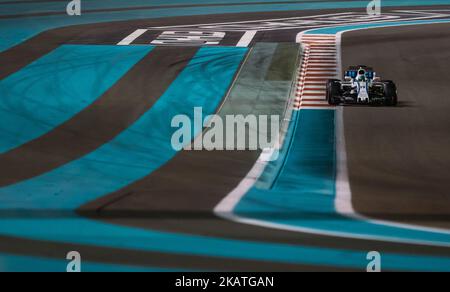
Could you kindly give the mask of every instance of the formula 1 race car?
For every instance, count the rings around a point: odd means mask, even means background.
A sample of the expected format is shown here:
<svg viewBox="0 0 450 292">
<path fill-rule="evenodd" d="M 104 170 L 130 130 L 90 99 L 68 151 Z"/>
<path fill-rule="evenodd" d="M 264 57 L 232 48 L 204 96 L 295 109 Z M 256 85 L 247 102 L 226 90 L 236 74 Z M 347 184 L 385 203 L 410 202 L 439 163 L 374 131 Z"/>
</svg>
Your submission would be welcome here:
<svg viewBox="0 0 450 292">
<path fill-rule="evenodd" d="M 345 73 L 345 80 L 343 81 L 334 79 L 328 80 L 326 88 L 326 96 L 327 100 L 330 105 L 347 104 L 360 104 L 383 105 L 393 106 L 397 105 L 397 89 L 395 83 L 389 80 L 383 81 L 378 77 L 376 75 L 372 68 L 362 65 L 357 66 L 351 66 Z"/>
</svg>

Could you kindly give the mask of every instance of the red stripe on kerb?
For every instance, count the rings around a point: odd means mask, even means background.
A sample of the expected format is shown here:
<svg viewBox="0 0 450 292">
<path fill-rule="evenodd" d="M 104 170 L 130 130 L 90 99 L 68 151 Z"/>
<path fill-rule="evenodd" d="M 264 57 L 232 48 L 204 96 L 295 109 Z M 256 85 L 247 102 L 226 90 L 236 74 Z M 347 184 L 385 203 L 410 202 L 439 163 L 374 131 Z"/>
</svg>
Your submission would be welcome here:
<svg viewBox="0 0 450 292">
<path fill-rule="evenodd" d="M 328 79 L 333 79 L 336 75 L 336 68 L 337 64 L 336 55 L 337 53 L 336 40 L 334 35 L 304 35 L 302 38 L 302 42 L 304 46 L 303 61 L 299 69 L 299 76 L 297 80 L 297 86 L 295 96 L 294 107 L 300 109 L 303 107 L 310 108 L 330 108 L 325 98 L 326 94 L 325 86 Z M 317 88 L 317 86 L 321 87 L 323 88 Z"/>
<path fill-rule="evenodd" d="M 303 96 L 317 96 L 315 97 L 320 96 L 325 96 L 325 93 L 303 93 Z"/>
<path fill-rule="evenodd" d="M 316 107 L 320 106 L 324 107 L 328 107 L 330 106 L 326 103 L 322 103 L 324 104 L 317 102 L 319 103 L 310 103 L 312 104 L 305 103 L 301 103 L 300 106 L 303 107 Z"/>
</svg>

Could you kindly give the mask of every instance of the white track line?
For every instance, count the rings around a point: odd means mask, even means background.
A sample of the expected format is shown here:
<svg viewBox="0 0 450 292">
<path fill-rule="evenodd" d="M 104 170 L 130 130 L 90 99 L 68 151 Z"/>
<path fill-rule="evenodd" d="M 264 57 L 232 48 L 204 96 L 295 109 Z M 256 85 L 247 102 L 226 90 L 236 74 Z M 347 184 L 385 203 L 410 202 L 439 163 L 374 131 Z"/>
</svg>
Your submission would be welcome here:
<svg viewBox="0 0 450 292">
<path fill-rule="evenodd" d="M 372 219 L 357 212 L 354 208 L 352 202 L 352 195 L 348 173 L 344 126 L 343 115 L 343 107 L 338 107 L 336 114 L 336 145 L 337 165 L 336 188 L 335 208 L 338 213 L 344 216 L 374 224 L 414 230 L 439 233 L 446 234 L 450 234 L 450 230 L 441 228 L 426 227 L 418 225 L 401 223 L 385 220 Z M 342 35 L 347 32 L 355 30 L 353 29 L 339 32 L 336 39 L 337 47 L 339 51 L 338 58 L 339 69 L 342 70 L 342 54 L 341 49 Z"/>
<path fill-rule="evenodd" d="M 256 30 L 252 30 L 250 31 L 246 31 L 237 44 L 236 47 L 248 47 L 251 42 L 256 34 L 257 32 Z"/>
<path fill-rule="evenodd" d="M 117 45 L 129 45 L 139 37 L 143 34 L 149 30 L 146 29 L 138 29 L 132 33 L 119 42 Z"/>
<path fill-rule="evenodd" d="M 245 194 L 251 189 L 258 179 L 262 174 L 268 162 L 267 156 L 263 152 L 258 159 L 255 164 L 245 178 L 240 182 L 238 186 L 225 197 L 214 209 L 214 213 L 219 216 L 227 219 L 240 221 L 241 219 L 233 214 L 233 210 Z"/>
</svg>

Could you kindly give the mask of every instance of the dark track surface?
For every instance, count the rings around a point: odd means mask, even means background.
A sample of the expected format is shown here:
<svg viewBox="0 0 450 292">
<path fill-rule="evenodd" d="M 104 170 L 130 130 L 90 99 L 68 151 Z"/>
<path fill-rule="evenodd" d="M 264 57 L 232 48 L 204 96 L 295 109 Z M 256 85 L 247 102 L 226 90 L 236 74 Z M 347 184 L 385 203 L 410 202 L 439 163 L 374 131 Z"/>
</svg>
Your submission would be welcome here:
<svg viewBox="0 0 450 292">
<path fill-rule="evenodd" d="M 450 228 L 450 198 L 449 184 L 450 176 L 450 101 L 448 91 L 450 80 L 448 64 L 450 64 L 450 24 L 415 26 L 356 31 L 343 34 L 343 67 L 358 64 L 373 65 L 383 79 L 393 80 L 397 83 L 399 94 L 399 106 L 395 108 L 377 107 L 346 107 L 344 111 L 345 129 L 350 180 L 353 196 L 353 202 L 357 211 L 378 218 L 391 219 L 411 223 L 420 223 L 431 226 Z"/>
<path fill-rule="evenodd" d="M 168 17 L 159 19 L 139 20 L 121 21 L 80 25 L 76 25 L 54 29 L 44 32 L 29 39 L 20 44 L 0 53 L 0 79 L 2 79 L 56 48 L 62 44 L 116 44 L 124 38 L 139 28 L 173 25 L 191 25 L 201 23 L 232 22 L 235 21 L 246 21 L 275 18 L 294 17 L 342 12 L 334 8 L 333 10 L 321 10 L 299 11 L 248 13 L 206 15 L 179 17 Z M 280 32 L 265 32 L 258 35 L 256 41 L 287 42 L 294 42 L 298 30 Z M 356 8 L 354 11 L 361 11 Z"/>
<path fill-rule="evenodd" d="M 374 249 L 384 252 L 399 252 L 415 254 L 438 255 L 448 254 L 448 249 L 443 248 L 347 239 L 276 230 L 230 222 L 215 217 L 212 210 L 221 199 L 238 184 L 251 168 L 257 158 L 257 152 L 201 152 L 183 152 L 148 177 L 110 195 L 85 206 L 81 212 L 88 216 L 114 223 L 168 231 L 267 242 L 275 242 L 367 251 Z M 147 92 L 151 86 L 164 90 L 195 49 L 178 51 L 174 48 L 159 48 L 150 54 L 162 53 L 173 59 L 173 63 L 162 57 L 160 64 L 153 64 L 152 68 L 163 71 L 170 67 L 172 71 L 162 74 L 167 80 L 156 79 L 147 84 L 149 74 L 136 85 L 139 66 L 125 76 L 134 80 L 132 84 L 118 83 L 98 101 L 109 107 L 107 112 L 90 108 L 83 113 L 51 133 L 0 157 L 0 163 L 7 165 L 8 172 L 1 173 L 0 185 L 6 185 L 39 174 L 80 156 L 108 140 L 130 124 L 149 108 L 158 96 L 156 91 L 146 99 L 133 95 L 136 99 L 125 108 L 114 109 L 114 105 L 123 104 L 124 92 Z M 139 27 L 168 25 L 299 16 L 332 13 L 338 10 L 267 13 L 255 13 L 168 18 L 156 20 L 145 20 L 75 26 L 48 31 L 8 51 L 0 53 L 0 63 L 7 64 L 0 69 L 0 79 L 12 73 L 62 43 L 110 44 L 118 42 Z M 20 239 L 1 238 L 0 250 L 13 253 L 46 256 L 58 258 L 70 248 L 81 251 L 86 259 L 94 261 L 192 269 L 257 270 L 279 270 L 283 271 L 300 270 L 331 270 L 335 268 L 283 264 L 208 257 L 140 252 L 32 241 Z M 369 125 L 348 122 L 363 117 L 366 123 L 377 122 L 377 118 L 367 119 L 367 114 L 376 115 L 383 111 L 383 116 L 395 119 L 399 128 L 389 137 L 400 144 L 392 144 L 393 151 L 385 150 L 393 170 L 397 151 L 408 139 L 400 140 L 402 130 L 419 129 L 423 126 L 423 133 L 415 138 L 425 143 L 425 131 L 433 128 L 419 124 L 414 128 L 408 123 L 411 112 L 421 118 L 427 111 L 418 110 L 419 101 L 418 90 L 427 93 L 425 87 L 405 89 L 409 79 L 436 82 L 433 75 L 413 68 L 413 63 L 408 65 L 409 55 L 404 52 L 403 68 L 404 80 L 389 74 L 393 60 L 388 56 L 383 62 L 366 52 L 367 64 L 376 64 L 382 74 L 397 81 L 400 86 L 402 103 L 398 109 L 373 108 L 369 109 L 358 108 L 346 109 L 346 130 L 364 134 Z M 399 197 L 393 194 L 381 196 L 375 184 L 367 184 L 367 177 L 358 177 L 361 158 L 371 158 L 371 163 L 378 163 L 375 151 L 372 156 L 352 150 L 362 147 L 360 143 L 366 143 L 368 137 L 355 134 L 347 137 L 350 162 L 350 178 L 361 180 L 352 184 L 356 207 L 364 211 L 365 204 L 379 206 L 379 198 L 386 198 L 382 203 L 396 208 L 403 205 L 403 198 L 409 200 L 408 194 Z M 441 132 L 435 134 L 438 140 L 443 137 L 447 140 L 413 148 L 408 142 L 409 151 L 400 150 L 407 158 L 406 153 L 418 155 L 421 149 L 441 149 L 434 159 L 449 158 L 445 152 L 450 143 L 443 129 L 449 125 L 442 107 L 437 115 L 434 110 L 425 117 L 433 117 Z M 258 36 L 256 41 L 293 42 L 298 30 L 279 32 L 267 32 Z M 404 36 L 410 42 L 418 42 L 406 52 L 413 56 L 426 35 L 428 25 L 418 32 L 417 28 Z M 361 35 L 357 32 L 348 34 L 344 39 L 344 55 L 352 51 L 355 58 L 360 47 L 359 42 L 352 42 L 353 34 L 360 40 Z M 446 196 L 444 191 L 445 183 L 442 175 L 437 181 L 443 187 L 434 193 L 441 203 Z M 435 96 L 441 103 L 426 102 L 423 106 L 437 110 L 445 104 L 439 96 Z M 429 55 L 439 56 L 437 50 L 444 55 L 445 50 L 429 44 Z M 403 168 L 396 170 L 400 177 L 413 166 L 402 159 Z M 76 138 L 80 140 L 74 149 L 65 152 L 66 143 Z M 450 214 L 448 205 L 440 203 L 435 209 L 445 214 Z M 373 150 L 385 146 L 382 140 L 373 138 L 372 144 Z M 88 121 L 99 115 L 108 119 L 96 121 L 96 126 L 91 129 Z M 436 92 L 445 88 L 449 81 L 447 72 L 441 72 L 440 78 L 448 78 Z M 42 149 L 52 149 L 61 155 L 44 156 Z M 30 164 L 29 171 L 22 173 L 14 166 Z M 450 36 L 448 25 L 441 27 L 439 33 Z M 392 30 L 393 37 L 382 39 L 384 47 L 384 42 L 394 41 L 398 36 Z M 417 207 L 422 205 L 422 194 L 417 194 Z M 374 193 L 365 193 L 365 187 L 375 188 Z M 443 176 L 448 165 L 441 162 Z M 376 34 L 385 30 L 377 29 L 368 32 Z M 429 172 L 433 180 L 438 176 L 433 172 Z M 409 99 L 405 98 L 405 90 L 409 90 Z M 363 46 L 373 44 L 365 39 Z M 369 177 L 369 182 L 375 182 L 374 177 Z M 35 152 L 40 159 L 33 160 Z M 147 218 L 150 210 L 154 217 Z M 419 63 L 417 67 L 422 68 L 425 64 Z M 399 111 L 405 111 L 400 119 Z M 387 163 L 372 168 L 384 167 Z M 380 180 L 389 178 L 380 175 Z M 89 133 L 97 137 L 94 141 Z M 420 179 L 424 174 L 416 173 Z M 372 176 L 365 168 L 365 173 Z M 428 206 L 431 210 L 435 204 Z M 380 130 L 379 135 L 386 133 Z"/>
<path fill-rule="evenodd" d="M 84 10 L 83 13 L 93 13 L 118 12 L 132 10 L 152 10 L 168 8 L 173 9 L 193 8 L 206 7 L 219 7 L 242 6 L 262 5 L 283 4 L 293 4 L 297 3 L 302 4 L 306 4 L 317 3 L 317 1 L 285 1 L 263 2 L 252 2 L 240 3 L 236 2 L 228 3 L 193 4 L 163 5 L 149 5 L 136 7 L 114 8 L 108 8 L 96 9 Z M 0 15 L 0 19 L 4 19 L 26 17 L 46 16 L 59 15 L 64 15 L 67 13 L 64 11 L 55 11 L 51 12 L 36 12 L 38 13 L 28 12 L 22 14 Z M 10 4 L 16 2 L 23 2 L 21 1 L 14 1 L 10 2 L 0 2 L 0 5 L 5 4 Z M 327 2 L 338 2 L 342 0 L 327 0 Z M 359 0 L 347 0 L 347 2 L 357 1 Z M 60 2 L 65 2 L 65 0 L 60 0 Z M 51 2 L 49 0 L 44 2 Z M 52 0 L 55 2 L 58 0 Z M 35 2 L 40 2 L 38 1 L 32 1 Z"/>
</svg>

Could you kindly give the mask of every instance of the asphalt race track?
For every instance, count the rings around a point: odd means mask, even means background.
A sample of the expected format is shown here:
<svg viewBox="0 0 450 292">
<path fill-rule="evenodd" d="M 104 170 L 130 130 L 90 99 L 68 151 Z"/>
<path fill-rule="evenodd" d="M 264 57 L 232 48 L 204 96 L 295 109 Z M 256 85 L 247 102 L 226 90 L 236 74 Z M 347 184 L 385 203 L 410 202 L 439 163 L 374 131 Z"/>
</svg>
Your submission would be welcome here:
<svg viewBox="0 0 450 292">
<path fill-rule="evenodd" d="M 450 176 L 448 94 L 450 55 L 450 3 L 443 1 L 384 1 L 383 14 L 368 20 L 364 1 L 279 1 L 275 0 L 209 1 L 111 1 L 85 0 L 82 16 L 68 16 L 65 12 L 66 1 L 21 1 L 16 3 L 0 0 L 0 81 L 0 271 L 66 271 L 66 252 L 79 251 L 86 271 L 366 271 L 368 251 L 379 251 L 385 271 L 450 271 L 450 196 L 448 189 Z M 277 160 L 267 161 L 262 150 L 210 151 L 177 151 L 171 147 L 172 117 L 182 114 L 192 121 L 199 106 L 204 115 L 276 115 L 281 117 L 282 144 Z M 326 79 L 339 77 L 349 65 L 371 65 L 383 79 L 397 82 L 400 103 L 396 107 L 374 106 L 327 106 L 323 89 Z M 208 131 L 194 125 L 184 146 L 193 144 Z"/>
<path fill-rule="evenodd" d="M 448 151 L 449 147 L 448 126 L 448 115 L 441 110 L 447 107 L 448 99 L 440 99 L 450 78 L 446 71 L 449 58 L 448 47 L 449 24 L 403 27 L 395 30 L 383 29 L 363 31 L 348 33 L 343 40 L 343 66 L 360 62 L 370 64 L 377 64 L 378 72 L 386 79 L 395 79 L 400 86 L 401 102 L 399 107 L 394 110 L 386 108 L 365 109 L 361 108 L 345 108 L 345 124 L 349 161 L 350 179 L 354 196 L 356 209 L 362 213 L 381 218 L 393 218 L 405 222 L 420 222 L 431 226 L 448 228 L 449 204 L 445 202 L 449 199 L 445 184 L 449 176 L 448 168 L 449 162 Z M 369 38 L 364 45 L 358 44 L 358 40 L 364 35 Z"/>
</svg>

